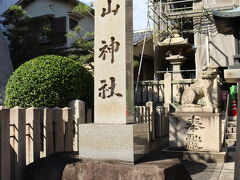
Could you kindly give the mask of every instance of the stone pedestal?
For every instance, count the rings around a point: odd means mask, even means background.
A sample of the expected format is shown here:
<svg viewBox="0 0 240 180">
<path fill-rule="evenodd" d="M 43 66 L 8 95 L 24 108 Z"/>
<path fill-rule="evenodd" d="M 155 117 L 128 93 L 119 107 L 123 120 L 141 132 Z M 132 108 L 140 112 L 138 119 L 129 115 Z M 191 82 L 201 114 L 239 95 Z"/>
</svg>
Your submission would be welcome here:
<svg viewBox="0 0 240 180">
<path fill-rule="evenodd" d="M 186 112 L 190 113 L 190 112 L 194 113 L 198 112 L 200 113 L 204 113 L 208 112 L 208 113 L 210 112 L 211 113 L 215 112 L 215 108 L 214 107 L 210 107 L 194 104 L 189 105 L 191 106 L 185 105 L 179 107 L 181 108 L 177 109 L 177 112 Z"/>
<path fill-rule="evenodd" d="M 181 55 L 171 55 L 168 57 L 166 57 L 166 60 L 169 61 L 172 66 L 173 70 L 173 79 L 183 79 L 181 72 L 181 65 L 184 64 L 182 63 L 186 61 L 186 57 L 185 57 Z"/>
<path fill-rule="evenodd" d="M 112 160 L 126 163 L 130 163 L 132 164 L 137 160 L 145 155 L 148 151 L 148 136 L 149 132 L 147 124 L 138 124 L 120 125 L 98 124 L 80 124 L 79 127 L 80 136 L 79 139 L 79 150 L 80 158 L 87 158 L 101 160 Z"/>
<path fill-rule="evenodd" d="M 219 113 L 201 112 L 178 112 L 170 114 L 169 137 L 169 148 L 172 149 L 184 150 L 193 151 L 206 151 L 221 152 L 221 126 L 220 115 Z"/>
</svg>

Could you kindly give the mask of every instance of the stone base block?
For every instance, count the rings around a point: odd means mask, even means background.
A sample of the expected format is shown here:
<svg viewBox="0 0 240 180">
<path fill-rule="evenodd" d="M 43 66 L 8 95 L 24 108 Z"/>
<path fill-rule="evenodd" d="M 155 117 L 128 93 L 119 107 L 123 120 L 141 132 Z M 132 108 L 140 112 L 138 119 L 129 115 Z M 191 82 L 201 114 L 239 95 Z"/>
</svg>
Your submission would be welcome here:
<svg viewBox="0 0 240 180">
<path fill-rule="evenodd" d="M 225 80 L 229 83 L 235 83 L 240 81 L 240 73 L 239 69 L 226 69 L 228 70 L 224 70 L 224 76 Z"/>
<path fill-rule="evenodd" d="M 191 178 L 188 172 L 183 166 L 178 159 L 167 159 L 165 160 L 157 160 L 150 162 L 141 163 L 136 165 L 129 165 L 112 162 L 95 161 L 79 162 L 75 164 L 70 164 L 65 167 L 63 174 L 62 179 L 67 180 L 108 180 L 161 180 L 165 179 L 168 180 L 172 179 L 191 180 Z"/>
<path fill-rule="evenodd" d="M 179 113 L 174 113 L 170 114 L 169 137 L 169 147 L 176 149 L 192 151 L 207 151 L 220 152 L 221 148 L 221 122 L 219 113 L 207 113 L 185 112 L 187 113 L 181 112 L 177 112 Z"/>
<path fill-rule="evenodd" d="M 215 108 L 214 107 L 210 107 L 198 105 L 193 104 L 191 105 L 184 105 L 179 107 L 181 108 L 177 109 L 177 112 L 204 112 L 202 113 L 207 112 L 213 112 L 211 113 L 215 112 Z"/>
<path fill-rule="evenodd" d="M 147 124 L 134 124 L 124 125 L 102 124 L 79 124 L 79 154 L 80 158 L 85 158 L 101 160 L 111 160 L 128 163 L 133 163 L 145 155 L 149 153 L 149 149 L 148 144 L 149 140 L 149 129 Z"/>
<path fill-rule="evenodd" d="M 172 154 L 178 156 L 180 159 L 185 160 L 197 162 L 202 163 L 225 163 L 227 155 L 227 151 L 219 152 L 208 152 L 190 151 L 182 151 L 172 150 L 167 148 L 162 151 L 165 153 Z"/>
</svg>

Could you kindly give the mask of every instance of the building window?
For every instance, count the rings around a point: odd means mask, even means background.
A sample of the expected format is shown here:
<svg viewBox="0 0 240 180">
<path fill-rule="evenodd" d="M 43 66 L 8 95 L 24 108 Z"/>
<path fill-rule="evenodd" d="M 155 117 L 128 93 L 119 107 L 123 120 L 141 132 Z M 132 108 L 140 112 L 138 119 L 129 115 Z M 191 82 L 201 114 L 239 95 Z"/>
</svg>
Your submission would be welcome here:
<svg viewBox="0 0 240 180">
<path fill-rule="evenodd" d="M 74 28 L 78 25 L 78 21 L 75 20 L 71 18 L 69 20 L 69 28 L 70 30 L 74 30 Z"/>
<path fill-rule="evenodd" d="M 52 22 L 52 38 L 55 42 L 56 43 L 64 44 L 66 41 L 66 35 L 65 37 L 66 31 L 66 17 L 61 17 L 57 18 L 54 18 Z"/>
</svg>

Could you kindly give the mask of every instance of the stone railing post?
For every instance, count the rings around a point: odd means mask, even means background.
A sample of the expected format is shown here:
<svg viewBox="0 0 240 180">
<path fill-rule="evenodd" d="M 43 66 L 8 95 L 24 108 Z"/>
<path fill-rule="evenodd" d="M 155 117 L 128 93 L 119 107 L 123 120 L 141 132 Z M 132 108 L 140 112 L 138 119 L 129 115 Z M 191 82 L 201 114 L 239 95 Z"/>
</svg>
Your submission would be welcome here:
<svg viewBox="0 0 240 180">
<path fill-rule="evenodd" d="M 53 109 L 47 108 L 46 107 L 43 111 L 43 135 L 45 138 L 43 140 L 43 146 L 44 152 L 43 156 L 45 157 L 54 153 L 54 149 L 53 132 Z"/>
<path fill-rule="evenodd" d="M 65 128 L 63 129 L 65 129 L 64 144 L 64 150 L 67 151 L 73 151 L 73 121 L 71 113 L 72 115 L 72 109 L 71 109 L 67 107 L 62 109 L 62 114 Z"/>
<path fill-rule="evenodd" d="M 164 76 L 164 105 L 169 111 L 169 107 L 172 101 L 172 74 L 170 73 L 165 73 Z"/>
<path fill-rule="evenodd" d="M 23 171 L 25 167 L 26 163 L 26 139 L 25 135 L 26 131 L 26 111 L 24 108 L 18 107 L 14 107 L 16 108 L 10 109 L 10 142 L 12 150 L 11 157 L 11 164 L 12 170 L 11 175 L 11 179 L 18 180 L 24 179 L 23 178 Z"/>
<path fill-rule="evenodd" d="M 10 180 L 10 176 L 11 172 L 10 167 L 11 169 L 10 162 L 10 127 L 9 129 L 10 121 L 10 110 L 8 109 L 1 108 L 0 111 L 0 150 L 0 179 L 3 180 Z"/>
<path fill-rule="evenodd" d="M 80 100 L 74 100 L 69 103 L 69 107 L 73 110 L 72 116 L 73 116 L 74 123 L 72 124 L 74 124 L 73 129 L 74 133 L 73 150 L 75 151 L 79 151 L 79 130 L 78 125 L 80 124 L 84 124 L 85 122 L 85 102 L 84 102 Z"/>
<path fill-rule="evenodd" d="M 60 152 L 64 151 L 64 124 L 63 120 L 62 111 L 60 108 L 54 108 L 53 111 L 53 116 L 54 132 L 54 148 L 55 146 L 54 152 Z"/>
<path fill-rule="evenodd" d="M 215 78 L 213 82 L 213 86 L 211 94 L 212 100 L 214 107 L 218 108 L 220 103 L 219 93 L 220 91 L 220 78 L 218 74 L 217 78 Z"/>
<path fill-rule="evenodd" d="M 40 158 L 41 143 L 40 130 L 40 113 L 41 109 L 39 109 L 31 107 L 26 110 L 26 162 L 27 166 L 30 162 L 31 163 Z"/>
<path fill-rule="evenodd" d="M 150 132 L 151 136 L 151 140 L 155 140 L 155 123 L 156 125 L 155 118 L 155 110 L 154 103 L 151 101 L 150 101 L 146 103 L 146 106 L 149 107 L 149 112 L 150 110 L 149 114 L 150 118 L 149 117 Z"/>
</svg>

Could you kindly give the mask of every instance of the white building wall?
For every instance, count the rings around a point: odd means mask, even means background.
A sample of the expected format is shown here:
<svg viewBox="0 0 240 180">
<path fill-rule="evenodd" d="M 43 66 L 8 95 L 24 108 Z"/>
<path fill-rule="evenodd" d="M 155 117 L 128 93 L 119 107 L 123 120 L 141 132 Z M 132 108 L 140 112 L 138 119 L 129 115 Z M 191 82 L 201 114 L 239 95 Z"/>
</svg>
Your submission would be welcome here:
<svg viewBox="0 0 240 180">
<path fill-rule="evenodd" d="M 47 14 L 54 14 L 56 18 L 58 17 L 67 16 L 67 12 L 71 11 L 73 7 L 70 3 L 67 3 L 63 1 L 55 0 L 37 0 L 31 3 L 31 4 L 24 8 L 26 11 L 30 16 L 30 17 L 34 17 L 41 16 Z"/>
<path fill-rule="evenodd" d="M 66 33 L 70 32 L 69 25 L 69 17 L 68 13 L 70 10 L 71 12 L 74 7 L 75 6 L 71 3 L 66 2 L 58 0 L 35 0 L 35 1 L 31 3 L 26 7 L 24 9 L 30 17 L 36 17 L 48 14 L 53 14 L 56 18 L 65 16 L 66 18 Z M 93 32 L 94 30 L 94 19 L 89 17 L 85 17 L 87 18 L 79 19 L 78 21 L 78 25 L 82 27 L 85 31 L 89 32 Z M 1 14 L 7 10 L 11 5 L 15 4 L 19 0 L 1 0 L 4 1 L 0 5 L 0 14 Z M 78 37 L 71 38 L 67 37 L 67 43 L 64 45 L 69 48 L 72 44 L 77 38 Z"/>
<path fill-rule="evenodd" d="M 0 0 L 0 20 L 2 20 L 1 15 L 11 6 L 15 4 L 18 0 Z M 0 30 L 2 30 L 3 32 L 4 28 L 0 23 Z"/>
<path fill-rule="evenodd" d="M 228 67 L 229 65 L 233 65 L 234 61 L 233 56 L 235 53 L 235 41 L 233 35 L 225 35 L 218 33 L 216 26 L 209 19 L 213 19 L 211 15 L 200 18 L 194 18 L 194 30 L 195 34 L 194 35 L 196 51 L 195 57 L 197 78 L 199 77 L 201 72 L 202 67 L 208 65 L 212 65 L 218 67 Z M 203 0 L 202 2 L 194 3 L 194 9 L 197 10 L 204 8 L 209 9 L 222 8 L 224 7 L 229 8 L 233 7 L 233 5 L 238 3 L 237 0 Z"/>
<path fill-rule="evenodd" d="M 78 22 L 79 27 L 80 26 L 82 31 L 87 32 L 93 32 L 94 30 L 94 22 L 93 18 L 89 17 L 85 17 L 87 18 L 80 19 Z M 68 38 L 68 45 L 66 46 L 70 47 L 73 42 L 79 38 L 78 36 L 74 36 L 76 37 Z M 67 26 L 67 30 L 68 32 L 72 30 L 69 29 L 69 25 Z M 69 15 L 68 17 L 68 23 L 69 23 Z"/>
</svg>

